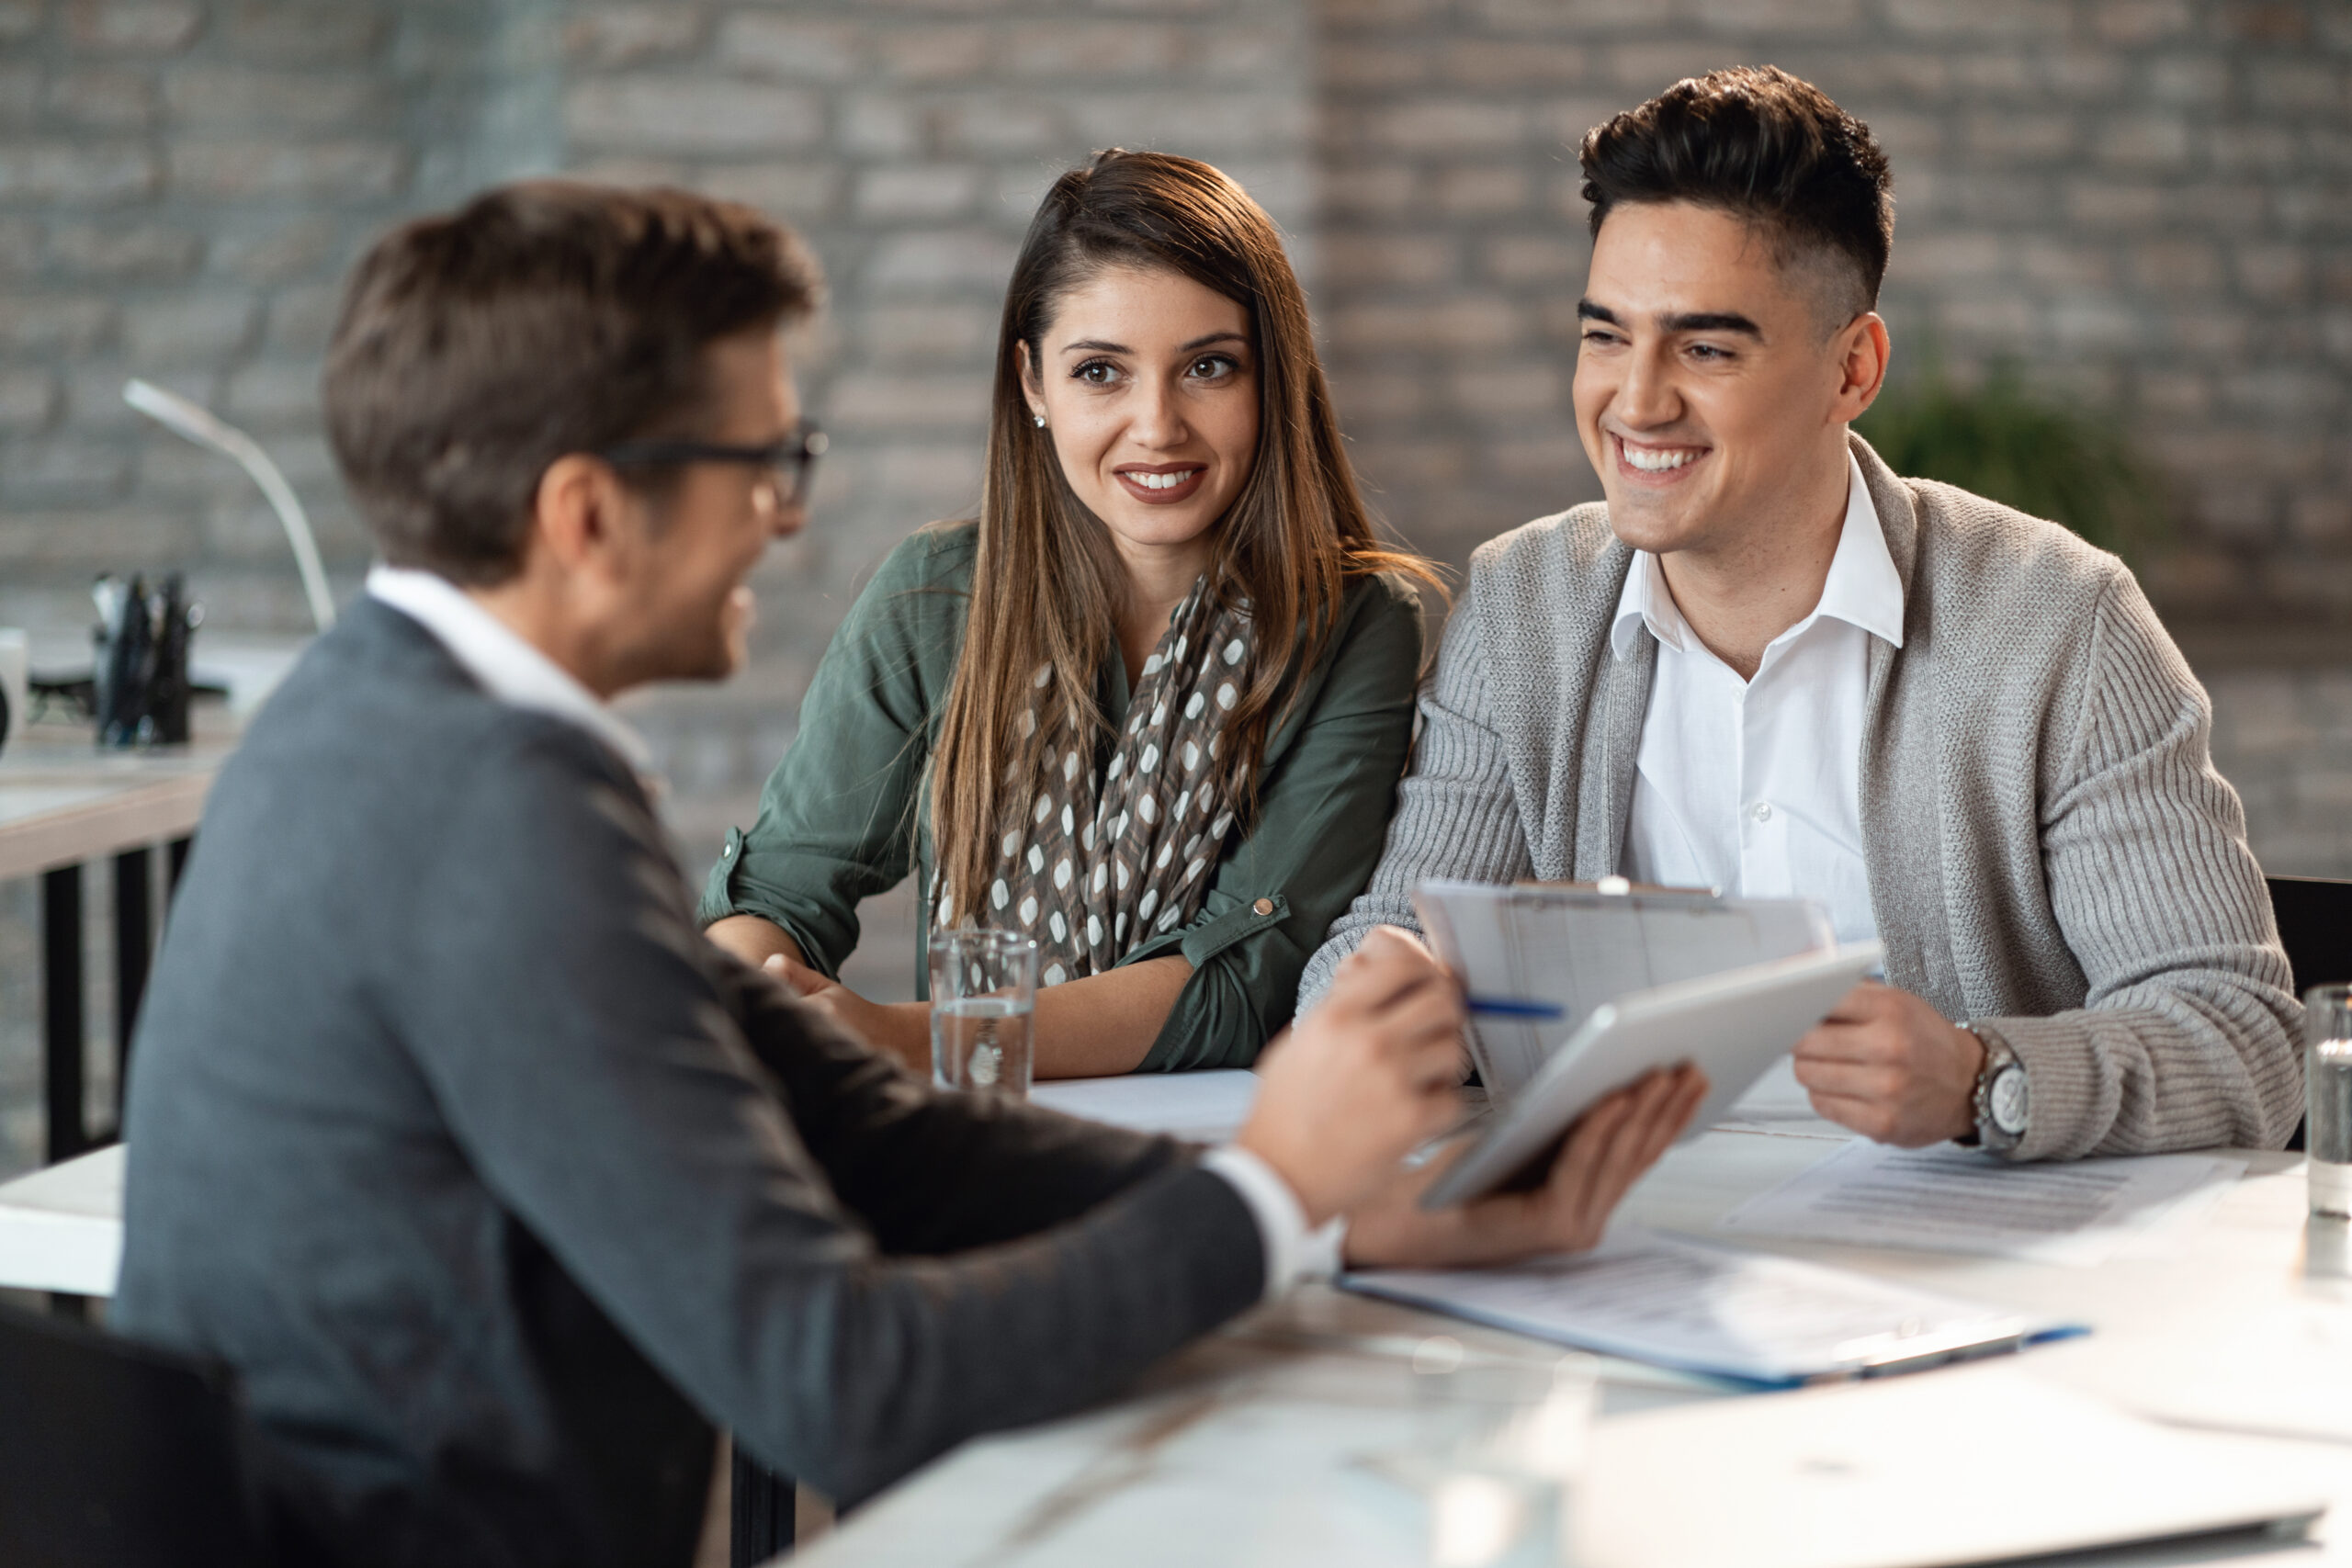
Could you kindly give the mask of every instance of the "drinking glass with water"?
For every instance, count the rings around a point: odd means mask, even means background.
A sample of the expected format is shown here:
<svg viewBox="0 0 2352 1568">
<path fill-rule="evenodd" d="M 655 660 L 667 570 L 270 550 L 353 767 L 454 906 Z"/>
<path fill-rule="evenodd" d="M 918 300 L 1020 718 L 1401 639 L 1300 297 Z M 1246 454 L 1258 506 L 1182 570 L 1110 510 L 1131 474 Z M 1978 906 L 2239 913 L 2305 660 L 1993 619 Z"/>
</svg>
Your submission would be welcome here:
<svg viewBox="0 0 2352 1568">
<path fill-rule="evenodd" d="M 2307 1139 L 2310 1208 L 2312 1214 L 2352 1218 L 2352 986 L 2337 984 L 2312 987 L 2305 995 L 2308 1112 Z"/>
<path fill-rule="evenodd" d="M 933 933 L 929 951 L 932 1044 L 935 1084 L 944 1087 L 1025 1100 L 1031 1085 L 1034 1048 L 1034 1006 L 1039 952 L 1034 940 L 1009 932 L 986 930 L 960 930 Z"/>
</svg>

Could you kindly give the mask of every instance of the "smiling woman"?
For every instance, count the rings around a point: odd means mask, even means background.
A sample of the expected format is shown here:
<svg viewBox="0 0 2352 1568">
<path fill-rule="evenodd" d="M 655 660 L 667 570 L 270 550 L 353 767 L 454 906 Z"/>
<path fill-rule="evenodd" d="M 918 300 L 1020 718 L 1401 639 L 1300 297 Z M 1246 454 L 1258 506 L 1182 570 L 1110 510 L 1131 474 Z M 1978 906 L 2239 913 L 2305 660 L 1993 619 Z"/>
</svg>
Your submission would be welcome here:
<svg viewBox="0 0 2352 1568">
<path fill-rule="evenodd" d="M 731 835 L 702 905 L 714 941 L 781 973 L 813 1002 L 919 1069 L 928 1066 L 928 1005 L 869 1003 L 831 979 L 857 941 L 854 902 L 917 874 L 934 929 L 983 924 L 1029 934 L 1041 947 L 1035 1066 L 1041 1077 L 1246 1064 L 1289 1018 L 1304 959 L 1371 874 L 1406 757 L 1421 651 L 1419 559 L 1377 541 L 1345 456 L 1295 278 L 1268 217 L 1222 173 L 1188 158 L 1113 151 L 1055 182 L 1027 235 L 1003 309 L 983 501 L 978 519 L 922 529 L 893 553 L 847 618 L 810 684 L 797 743 L 773 774 L 752 830 Z"/>
</svg>

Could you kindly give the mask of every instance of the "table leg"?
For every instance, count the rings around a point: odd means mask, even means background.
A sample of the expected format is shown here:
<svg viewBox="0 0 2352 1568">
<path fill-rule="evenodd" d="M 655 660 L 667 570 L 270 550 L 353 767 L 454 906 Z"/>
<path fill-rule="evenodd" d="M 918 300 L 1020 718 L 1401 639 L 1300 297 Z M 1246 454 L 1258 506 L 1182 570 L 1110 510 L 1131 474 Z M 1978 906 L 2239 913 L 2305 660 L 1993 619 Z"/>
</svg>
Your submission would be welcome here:
<svg viewBox="0 0 2352 1568">
<path fill-rule="evenodd" d="M 192 846 L 192 837 L 183 837 L 169 841 L 166 847 L 167 865 L 166 907 L 175 895 Z"/>
<path fill-rule="evenodd" d="M 119 852 L 114 860 L 116 965 L 116 1107 L 118 1129 L 120 1124 L 138 1012 L 147 980 L 153 942 L 152 903 L 153 873 L 151 851 L 143 847 Z"/>
<path fill-rule="evenodd" d="M 730 1519 L 731 1527 L 730 1568 L 754 1568 L 792 1546 L 795 1540 L 796 1491 L 793 1481 L 763 1467 L 736 1449 L 732 1458 Z"/>
<path fill-rule="evenodd" d="M 53 868 L 43 876 L 45 970 L 47 1158 L 52 1164 L 83 1153 L 88 1145 L 84 1117 L 85 998 L 81 866 Z"/>
</svg>

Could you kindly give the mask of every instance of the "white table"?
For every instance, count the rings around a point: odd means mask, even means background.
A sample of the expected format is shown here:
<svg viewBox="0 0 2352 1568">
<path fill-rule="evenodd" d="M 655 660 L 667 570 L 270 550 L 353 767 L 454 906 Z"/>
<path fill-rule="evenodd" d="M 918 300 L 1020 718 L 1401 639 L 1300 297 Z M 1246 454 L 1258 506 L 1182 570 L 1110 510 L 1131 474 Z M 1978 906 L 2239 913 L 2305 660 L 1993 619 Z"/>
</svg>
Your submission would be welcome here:
<svg viewBox="0 0 2352 1568">
<path fill-rule="evenodd" d="M 1006 1568 L 1164 1568 L 1345 1562 L 1352 1568 L 1419 1568 L 1423 1524 L 1419 1504 L 1355 1464 L 1355 1455 L 1409 1441 L 1411 1379 L 1404 1354 L 1425 1335 L 1445 1334 L 1483 1353 L 1548 1361 L 1556 1348 L 1327 1288 L 1308 1287 L 1169 1359 L 1129 1396 L 1090 1414 L 969 1443 L 891 1490 L 790 1561 L 815 1568 L 946 1568 L 983 1562 Z M 2156 1256 L 2115 1258 L 2096 1269 L 1737 1237 L 1737 1242 L 2094 1325 L 2090 1337 L 2030 1350 L 2015 1363 L 2032 1375 L 2127 1408 L 2254 1314 L 2309 1301 L 2352 1314 L 2352 1238 L 2342 1224 L 2306 1224 L 2301 1156 L 2247 1151 L 2248 1173 Z M 1768 1085 L 1737 1109 L 1738 1122 L 1673 1151 L 1628 1199 L 1623 1217 L 1638 1224 L 1706 1235 L 1731 1208 L 1838 1151 L 1845 1139 Z M 117 1147 L 0 1186 L 0 1285 L 109 1294 L 120 1246 L 121 1150 Z M 2179 1547 L 2099 1556 L 2102 1565 L 2242 1562 L 2266 1568 L 2352 1566 L 2352 1446 L 2245 1436 L 2224 1440 L 2283 1465 L 2318 1466 L 2330 1477 L 2335 1502 L 2315 1547 L 2278 1555 Z M 1611 1416 L 1719 1394 L 1691 1380 L 1610 1362 L 1606 1408 Z M 1199 1121 L 1204 1089 L 1232 1115 L 1247 1100 L 1232 1086 L 1190 1085 L 1180 1120 Z"/>
<path fill-rule="evenodd" d="M 1419 1505 L 1354 1464 L 1352 1456 L 1408 1440 L 1410 1376 L 1399 1349 L 1437 1332 L 1501 1354 L 1557 1355 L 1533 1342 L 1324 1288 L 1308 1288 L 1170 1359 L 1135 1394 L 1091 1414 L 967 1444 L 865 1506 L 791 1561 L 810 1568 L 944 1568 L 986 1562 L 995 1568 L 1220 1566 L 1344 1562 L 1361 1568 L 1424 1562 Z M 2337 1296 L 2352 1313 L 2341 1227 L 2306 1234 L 2300 1156 L 2253 1153 L 2247 1176 L 2181 1235 L 2172 1257 L 2115 1259 L 2096 1270 L 1894 1251 L 1738 1241 L 2002 1303 L 2091 1322 L 2092 1336 L 2029 1351 L 2015 1364 L 2039 1377 L 2125 1405 L 2252 1312 L 2315 1296 Z M 1717 1131 L 1671 1153 L 1627 1201 L 1625 1219 L 1705 1235 L 1730 1208 L 1843 1146 L 1791 1117 L 1786 1133 Z M 2265 1565 L 2352 1562 L 2352 1447 L 2244 1436 L 2222 1440 L 2341 1478 L 2322 1546 L 2260 1559 Z M 1710 1394 L 1668 1377 L 1612 1363 L 1606 1406 L 1611 1415 Z M 2100 1556 L 2101 1563 L 2237 1561 L 2178 1547 Z"/>
<path fill-rule="evenodd" d="M 84 1017 L 83 863 L 110 857 L 114 869 L 116 1027 L 118 1051 L 126 1055 L 154 939 L 152 847 L 167 845 L 169 879 L 175 881 L 216 774 L 233 745 L 227 717 L 201 710 L 204 727 L 196 744 L 149 750 L 100 750 L 82 727 L 40 725 L 12 739 L 0 757 L 0 879 L 40 874 L 43 884 L 47 1159 L 66 1159 L 90 1146 L 84 1109 Z"/>
<path fill-rule="evenodd" d="M 125 1149 L 119 1144 L 50 1167 L 0 1185 L 0 1288 L 51 1292 L 87 1297 L 110 1297 L 114 1292 L 121 1254 Z"/>
</svg>

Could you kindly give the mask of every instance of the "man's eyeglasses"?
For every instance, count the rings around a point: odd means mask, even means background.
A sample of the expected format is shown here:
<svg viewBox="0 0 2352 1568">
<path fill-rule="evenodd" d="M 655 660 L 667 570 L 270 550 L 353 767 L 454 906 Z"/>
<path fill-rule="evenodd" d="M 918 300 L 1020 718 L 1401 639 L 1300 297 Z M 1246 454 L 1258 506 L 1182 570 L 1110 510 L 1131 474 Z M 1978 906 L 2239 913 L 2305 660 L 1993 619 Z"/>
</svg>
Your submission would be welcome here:
<svg viewBox="0 0 2352 1568">
<path fill-rule="evenodd" d="M 760 446 L 729 445 L 687 440 L 650 440 L 621 443 L 600 451 L 595 455 L 616 467 L 647 467 L 707 462 L 743 464 L 769 469 L 775 477 L 778 507 L 802 503 L 808 494 L 816 460 L 828 449 L 828 438 L 813 421 L 803 420 L 791 433 L 773 443 Z"/>
</svg>

